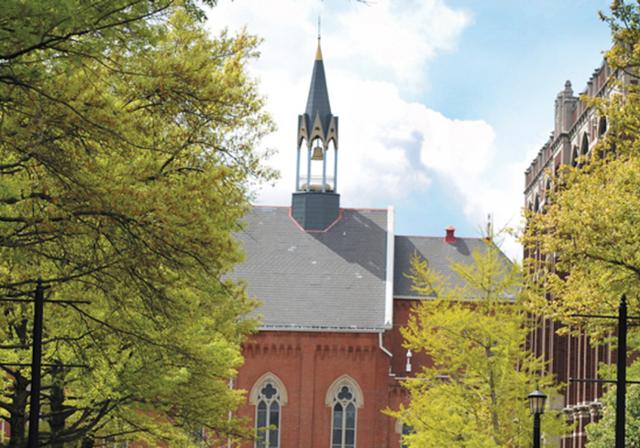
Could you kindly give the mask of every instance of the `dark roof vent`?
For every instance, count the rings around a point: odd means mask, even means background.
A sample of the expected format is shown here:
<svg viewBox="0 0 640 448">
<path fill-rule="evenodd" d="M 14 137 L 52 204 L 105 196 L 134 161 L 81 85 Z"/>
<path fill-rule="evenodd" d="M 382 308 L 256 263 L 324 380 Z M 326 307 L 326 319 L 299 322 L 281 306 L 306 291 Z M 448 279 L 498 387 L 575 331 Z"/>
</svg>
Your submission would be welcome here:
<svg viewBox="0 0 640 448">
<path fill-rule="evenodd" d="M 451 225 L 450 225 L 445 229 L 446 231 L 445 242 L 450 244 L 454 244 L 456 241 L 455 232 L 455 228 Z"/>
</svg>

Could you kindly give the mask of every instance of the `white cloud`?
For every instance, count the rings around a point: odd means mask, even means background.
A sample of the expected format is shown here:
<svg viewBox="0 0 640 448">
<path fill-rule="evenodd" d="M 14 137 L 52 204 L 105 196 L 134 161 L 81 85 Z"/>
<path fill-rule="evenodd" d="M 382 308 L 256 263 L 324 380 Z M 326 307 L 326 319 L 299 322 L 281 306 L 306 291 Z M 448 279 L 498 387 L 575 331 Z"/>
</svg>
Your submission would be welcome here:
<svg viewBox="0 0 640 448">
<path fill-rule="evenodd" d="M 369 7 L 353 8 L 338 17 L 341 32 L 330 35 L 332 40 L 337 40 L 335 57 L 339 60 L 354 60 L 363 65 L 370 64 L 378 76 L 385 75 L 399 82 L 409 82 L 413 85 L 418 85 L 425 81 L 424 74 L 426 66 L 439 52 L 452 50 L 460 33 L 470 22 L 470 17 L 466 12 L 454 10 L 446 6 L 443 1 L 406 1 L 401 3 L 387 0 L 373 2 Z"/>
<path fill-rule="evenodd" d="M 315 0 L 243 0 L 234 2 L 220 1 L 210 14 L 209 27 L 215 32 L 225 27 L 235 30 L 247 25 L 248 30 L 264 38 L 260 59 L 250 67 L 269 99 L 267 106 L 279 127 L 278 131 L 265 139 L 264 144 L 279 151 L 269 162 L 281 172 L 281 178 L 274 188 L 264 188 L 259 195 L 259 203 L 288 204 L 294 187 L 297 115 L 304 111 L 315 50 L 316 19 L 320 13 L 324 18 L 322 44 L 332 111 L 340 117 L 339 188 L 345 206 L 376 207 L 385 206 L 409 195 L 423 195 L 428 203 L 430 175 L 437 174 L 452 186 L 452 196 L 459 198 L 465 214 L 472 223 L 482 222 L 488 211 L 494 213 L 496 223 L 517 225 L 521 194 L 521 174 L 525 166 L 497 166 L 494 131 L 487 122 L 480 120 L 458 120 L 447 117 L 419 102 L 415 97 L 428 86 L 427 67 L 440 53 L 454 50 L 459 36 L 471 22 L 470 14 L 447 6 L 444 0 L 430 0 L 399 2 L 380 0 L 367 5 L 343 0 L 330 4 Z M 514 241 L 508 241 L 506 250 L 516 256 L 520 251 Z"/>
</svg>

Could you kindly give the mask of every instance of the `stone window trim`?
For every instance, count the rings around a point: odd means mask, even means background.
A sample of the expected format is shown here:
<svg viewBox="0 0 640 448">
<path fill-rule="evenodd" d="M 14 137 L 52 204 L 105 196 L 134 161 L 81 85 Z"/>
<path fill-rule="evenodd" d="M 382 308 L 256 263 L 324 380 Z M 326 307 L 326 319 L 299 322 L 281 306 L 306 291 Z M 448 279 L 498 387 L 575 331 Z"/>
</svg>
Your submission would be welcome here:
<svg viewBox="0 0 640 448">
<path fill-rule="evenodd" d="M 395 429 L 396 433 L 400 435 L 400 448 L 404 448 L 408 446 L 409 445 L 403 444 L 402 436 L 412 433 L 413 433 L 413 428 L 409 425 L 405 423 L 401 422 L 403 421 L 399 419 L 397 419 L 395 425 Z"/>
<path fill-rule="evenodd" d="M 265 385 L 270 382 L 277 388 L 280 395 L 280 399 L 279 400 L 280 406 L 285 406 L 288 401 L 288 395 L 287 390 L 283 382 L 278 376 L 271 372 L 267 372 L 255 381 L 253 386 L 250 391 L 249 396 L 249 403 L 256 406 L 261 389 Z"/>
<path fill-rule="evenodd" d="M 249 396 L 249 400 L 256 408 L 255 421 L 255 425 L 257 437 L 255 444 L 255 448 L 281 448 L 282 406 L 287 402 L 287 393 L 283 383 L 276 375 L 271 372 L 267 372 L 257 380 L 252 388 Z"/>
<path fill-rule="evenodd" d="M 328 388 L 325 398 L 325 403 L 327 407 L 333 407 L 334 403 L 334 399 L 343 386 L 349 386 L 355 395 L 355 403 L 357 408 L 362 408 L 364 404 L 364 399 L 362 391 L 358 383 L 350 376 L 345 374 L 336 379 Z"/>
<path fill-rule="evenodd" d="M 325 399 L 325 404 L 331 408 L 331 430 L 329 444 L 329 448 L 355 448 L 357 445 L 357 431 L 358 427 L 357 422 L 357 409 L 362 407 L 364 403 L 362 391 L 356 381 L 348 375 L 343 375 L 334 381 L 328 389 Z"/>
</svg>

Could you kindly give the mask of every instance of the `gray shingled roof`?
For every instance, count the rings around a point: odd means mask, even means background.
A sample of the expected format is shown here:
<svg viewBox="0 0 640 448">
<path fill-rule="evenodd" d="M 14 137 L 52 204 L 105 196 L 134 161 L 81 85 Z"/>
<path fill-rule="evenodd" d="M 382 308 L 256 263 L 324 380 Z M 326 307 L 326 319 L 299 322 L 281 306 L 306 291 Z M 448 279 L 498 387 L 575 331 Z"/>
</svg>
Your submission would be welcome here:
<svg viewBox="0 0 640 448">
<path fill-rule="evenodd" d="M 288 207 L 254 207 L 246 217 L 246 228 L 237 235 L 243 244 L 247 260 L 237 267 L 233 277 L 247 281 L 249 294 L 263 303 L 257 312 L 261 315 L 264 328 L 319 329 L 382 329 L 384 325 L 386 259 L 387 211 L 344 209 L 342 217 L 328 232 L 303 232 L 290 217 Z"/>
<path fill-rule="evenodd" d="M 485 251 L 488 246 L 486 240 L 479 238 L 464 238 L 456 237 L 455 243 L 450 244 L 444 241 L 444 237 L 399 236 L 395 236 L 394 269 L 394 298 L 418 298 L 417 293 L 411 290 L 411 280 L 404 275 L 410 272 L 410 262 L 412 255 L 416 253 L 428 262 L 428 266 L 448 279 L 450 287 L 461 287 L 465 283 L 450 267 L 450 263 L 463 263 L 468 264 L 473 262 L 471 255 L 474 250 Z M 505 264 L 511 263 L 503 253 Z"/>
</svg>

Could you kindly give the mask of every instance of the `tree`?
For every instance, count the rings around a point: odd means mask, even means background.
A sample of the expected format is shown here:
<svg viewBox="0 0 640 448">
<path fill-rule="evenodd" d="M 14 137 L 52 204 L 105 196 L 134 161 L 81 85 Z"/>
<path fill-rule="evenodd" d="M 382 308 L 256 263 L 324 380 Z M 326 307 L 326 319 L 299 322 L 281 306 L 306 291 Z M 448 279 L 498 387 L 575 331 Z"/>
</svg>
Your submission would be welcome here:
<svg viewBox="0 0 640 448">
<path fill-rule="evenodd" d="M 391 414 L 413 428 L 413 433 L 404 436 L 404 443 L 411 447 L 500 447 L 527 446 L 531 439 L 532 421 L 525 396 L 538 386 L 553 396 L 552 378 L 541 374 L 544 363 L 524 348 L 528 331 L 526 315 L 517 296 L 521 286 L 521 275 L 518 267 L 510 263 L 493 243 L 487 243 L 486 250 L 473 252 L 473 264 L 452 264 L 451 268 L 463 281 L 464 286 L 452 287 L 447 279 L 430 269 L 426 261 L 414 256 L 410 276 L 415 291 L 428 298 L 416 306 L 406 328 L 402 329 L 406 347 L 414 351 L 427 353 L 433 365 L 425 367 L 414 378 L 406 380 L 404 384 L 410 395 L 410 403 Z M 547 412 L 543 419 L 543 431 L 548 436 L 560 434 L 564 424 L 553 412 Z"/>
<path fill-rule="evenodd" d="M 523 240 L 530 256 L 526 262 L 527 283 L 532 311 L 571 324 L 579 324 L 597 340 L 612 329 L 615 322 L 603 319 L 576 319 L 573 314 L 615 314 L 621 295 L 626 293 L 630 310 L 637 310 L 640 303 L 640 240 L 638 236 L 640 201 L 640 91 L 636 82 L 640 63 L 640 4 L 617 0 L 612 2 L 610 14 L 601 13 L 601 18 L 610 25 L 613 45 L 605 57 L 614 74 L 610 80 L 611 96 L 603 98 L 584 98 L 607 122 L 607 131 L 589 155 L 581 158 L 577 167 L 564 166 L 554 180 L 554 187 L 548 192 L 549 202 L 542 214 L 527 214 L 527 226 Z M 605 394 L 603 420 L 588 426 L 589 446 L 598 447 L 612 446 L 614 434 L 614 414 L 615 388 Z M 629 387 L 627 430 L 628 440 L 638 441 L 638 402 L 633 387 Z M 637 330 L 630 328 L 628 348 L 632 351 L 640 348 Z M 609 368 L 602 375 L 611 378 L 615 376 L 615 369 Z M 640 366 L 636 360 L 628 372 L 638 372 Z"/>
<path fill-rule="evenodd" d="M 615 445 L 616 397 L 616 385 L 611 385 L 602 398 L 602 418 L 586 426 L 587 448 L 607 448 Z M 633 384 L 627 385 L 626 408 L 625 448 L 640 448 L 640 386 Z M 600 375 L 605 378 L 614 378 L 616 369 L 614 365 L 600 365 Z M 635 380 L 640 377 L 640 363 L 634 362 L 627 370 L 628 377 Z M 635 331 L 629 341 L 629 346 L 640 347 L 639 333 Z"/>
<path fill-rule="evenodd" d="M 607 121 L 607 131 L 589 156 L 582 157 L 577 167 L 564 166 L 554 180 L 554 187 L 547 192 L 550 202 L 540 214 L 527 214 L 527 227 L 522 240 L 531 255 L 525 262 L 529 268 L 528 284 L 534 298 L 534 307 L 541 313 L 569 322 L 575 321 L 570 316 L 576 313 L 610 313 L 616 310 L 622 293 L 627 293 L 631 309 L 637 309 L 640 290 L 640 241 L 637 230 L 640 220 L 640 176 L 640 91 L 637 85 L 628 83 L 630 74 L 636 73 L 640 57 L 640 6 L 616 0 L 612 5 L 611 16 L 602 16 L 611 25 L 614 47 L 605 55 L 609 64 L 619 77 L 612 77 L 613 94 L 609 98 L 587 99 Z M 544 258 L 535 254 L 547 254 Z"/>
<path fill-rule="evenodd" d="M 241 400 L 241 393 L 228 387 L 241 361 L 240 344 L 254 323 L 245 316 L 253 306 L 241 286 L 228 280 L 228 274 L 242 254 L 232 235 L 240 229 L 253 184 L 271 179 L 273 173 L 263 167 L 254 146 L 272 127 L 254 83 L 246 74 L 245 62 L 256 54 L 256 38 L 247 35 L 208 37 L 200 20 L 203 12 L 191 1 L 139 0 L 34 2 L 4 1 L 0 29 L 0 294 L 5 296 L 28 297 L 39 277 L 48 288 L 48 298 L 89 299 L 91 305 L 70 307 L 46 305 L 44 362 L 53 365 L 44 371 L 42 446 L 62 447 L 132 437 L 184 446 L 196 443 L 193 434 L 203 428 L 213 437 L 223 438 L 247 435 L 239 421 L 228 414 Z M 10 446 L 23 447 L 30 371 L 26 368 L 2 367 L 0 411 L 12 424 Z M 0 318 L 0 362 L 29 362 L 31 307 L 2 304 Z M 85 369 L 65 369 L 68 364 L 87 365 Z"/>
<path fill-rule="evenodd" d="M 603 405 L 602 418 L 596 422 L 590 424 L 586 426 L 587 440 L 587 448 L 607 448 L 615 446 L 615 427 L 616 411 L 615 400 L 616 396 L 615 387 L 612 387 L 603 397 Z M 627 387 L 626 412 L 626 434 L 625 447 L 630 448 L 636 448 L 640 447 L 640 387 L 637 385 L 631 385 Z M 628 371 L 634 378 L 638 378 L 638 363 Z"/>
</svg>

